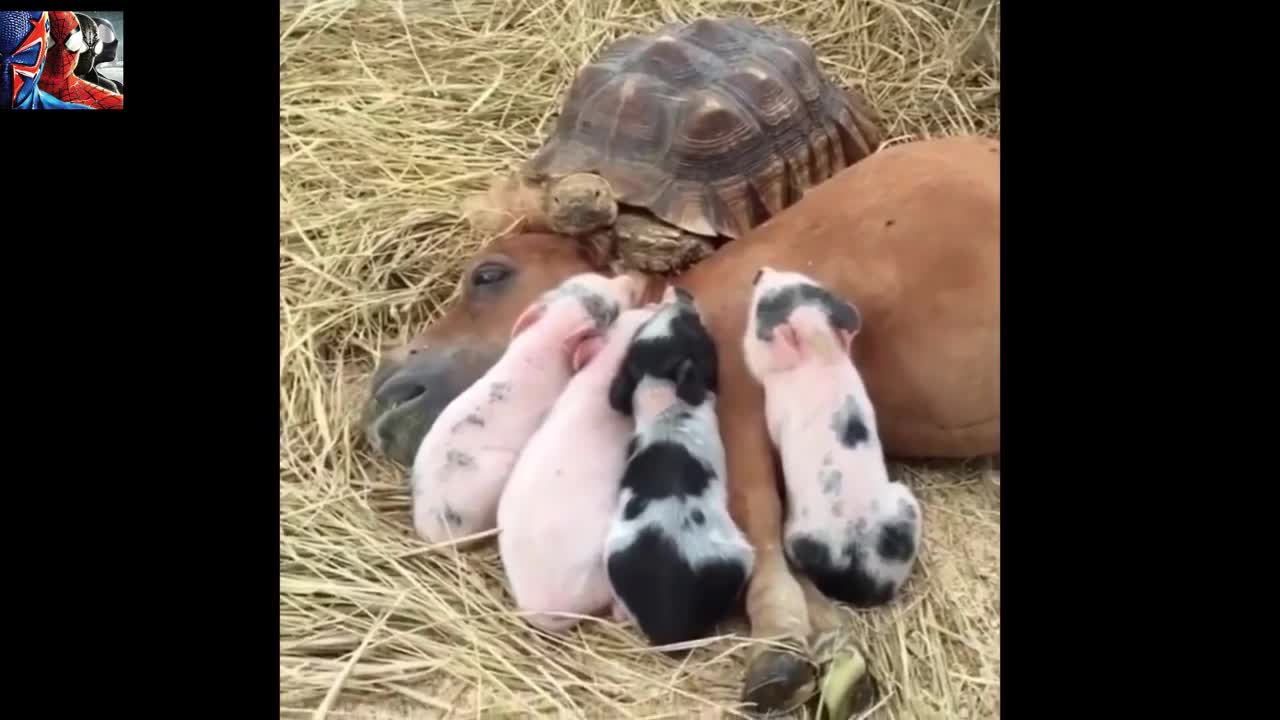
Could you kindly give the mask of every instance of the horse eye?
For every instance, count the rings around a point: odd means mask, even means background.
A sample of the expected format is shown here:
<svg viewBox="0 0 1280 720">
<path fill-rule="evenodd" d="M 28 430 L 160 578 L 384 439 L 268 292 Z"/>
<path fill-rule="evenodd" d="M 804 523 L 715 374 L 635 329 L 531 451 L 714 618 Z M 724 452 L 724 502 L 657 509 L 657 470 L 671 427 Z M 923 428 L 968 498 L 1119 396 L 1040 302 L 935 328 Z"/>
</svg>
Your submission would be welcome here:
<svg viewBox="0 0 1280 720">
<path fill-rule="evenodd" d="M 486 263 L 477 267 L 472 274 L 472 284 L 478 286 L 494 284 L 506 279 L 511 273 L 510 269 L 503 265 L 496 263 Z"/>
</svg>

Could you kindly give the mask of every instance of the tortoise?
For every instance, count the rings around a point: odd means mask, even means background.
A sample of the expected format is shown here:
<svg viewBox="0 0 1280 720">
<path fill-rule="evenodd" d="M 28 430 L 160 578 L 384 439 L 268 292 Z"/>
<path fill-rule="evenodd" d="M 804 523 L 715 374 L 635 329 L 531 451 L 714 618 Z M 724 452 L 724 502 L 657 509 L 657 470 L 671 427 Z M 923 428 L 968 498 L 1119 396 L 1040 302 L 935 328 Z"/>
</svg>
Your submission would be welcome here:
<svg viewBox="0 0 1280 720">
<path fill-rule="evenodd" d="M 574 77 L 553 132 L 541 149 L 510 175 L 496 179 L 487 193 L 464 201 L 464 213 L 479 227 L 495 231 L 515 218 L 524 220 L 526 231 L 545 230 L 586 240 L 623 267 L 665 274 L 685 269 L 795 202 L 810 188 L 875 151 L 883 138 L 878 114 L 856 89 L 841 89 L 819 68 L 814 50 L 795 35 L 736 17 L 666 25 L 651 34 L 627 36 L 609 45 Z"/>
</svg>

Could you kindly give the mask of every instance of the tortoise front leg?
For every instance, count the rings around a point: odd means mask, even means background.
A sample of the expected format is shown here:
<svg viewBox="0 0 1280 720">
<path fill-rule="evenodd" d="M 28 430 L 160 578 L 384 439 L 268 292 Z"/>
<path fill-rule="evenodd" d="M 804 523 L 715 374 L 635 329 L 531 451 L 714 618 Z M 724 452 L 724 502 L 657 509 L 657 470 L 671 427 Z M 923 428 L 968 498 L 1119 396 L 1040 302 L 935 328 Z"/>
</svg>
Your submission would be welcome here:
<svg viewBox="0 0 1280 720">
<path fill-rule="evenodd" d="M 635 210 L 629 210 L 619 214 L 611 230 L 618 264 L 627 269 L 662 275 L 672 275 L 681 273 L 714 253 L 717 249 L 713 239 L 681 230 Z"/>
<path fill-rule="evenodd" d="M 815 666 L 802 650 L 811 631 L 804 591 L 788 566 L 782 548 L 782 501 L 763 409 L 763 396 L 757 384 L 748 376 L 737 353 L 722 352 L 720 385 L 724 390 L 718 413 L 726 454 L 730 512 L 755 550 L 754 569 L 746 592 L 746 609 L 753 637 L 782 640 L 797 647 L 797 653 L 763 646 L 754 650 L 744 684 L 743 701 L 755 703 L 758 711 L 778 710 L 791 705 L 798 691 L 813 682 Z"/>
</svg>

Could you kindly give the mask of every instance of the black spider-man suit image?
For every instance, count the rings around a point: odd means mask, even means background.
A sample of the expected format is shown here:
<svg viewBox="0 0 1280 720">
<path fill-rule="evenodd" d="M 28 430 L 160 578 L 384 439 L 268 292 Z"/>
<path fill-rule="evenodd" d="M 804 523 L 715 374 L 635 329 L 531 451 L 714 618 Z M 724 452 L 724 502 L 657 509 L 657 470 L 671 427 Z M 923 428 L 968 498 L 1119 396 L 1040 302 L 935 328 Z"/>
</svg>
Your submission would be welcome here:
<svg viewBox="0 0 1280 720">
<path fill-rule="evenodd" d="M 113 24 L 108 19 L 95 17 L 80 13 L 76 13 L 88 49 L 82 53 L 74 70 L 76 76 L 113 92 L 124 94 L 124 82 L 108 78 L 98 70 L 98 66 L 114 61 L 119 40 Z"/>
</svg>

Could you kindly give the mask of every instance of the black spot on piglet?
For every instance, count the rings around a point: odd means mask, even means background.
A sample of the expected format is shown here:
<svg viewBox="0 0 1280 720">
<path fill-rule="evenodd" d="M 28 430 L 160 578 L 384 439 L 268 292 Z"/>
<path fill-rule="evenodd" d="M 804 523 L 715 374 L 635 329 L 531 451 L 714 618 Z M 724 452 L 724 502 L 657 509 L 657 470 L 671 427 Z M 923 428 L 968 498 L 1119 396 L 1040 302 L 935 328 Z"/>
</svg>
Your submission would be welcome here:
<svg viewBox="0 0 1280 720">
<path fill-rule="evenodd" d="M 768 343 L 772 340 L 775 327 L 789 318 L 794 309 L 802 305 L 809 305 L 821 308 L 833 328 L 855 333 L 861 330 L 861 316 L 855 307 L 820 285 L 810 284 L 797 284 L 777 289 L 761 298 L 755 308 L 757 324 L 757 338 Z"/>
<path fill-rule="evenodd" d="M 905 562 L 911 558 L 916 548 L 912 534 L 913 528 L 909 521 L 899 520 L 886 523 L 881 527 L 877 544 L 877 552 L 884 559 L 893 562 Z"/>
<path fill-rule="evenodd" d="M 688 564 L 675 541 L 658 527 L 651 525 L 638 531 L 631 546 L 608 556 L 606 566 L 608 577 L 618 597 L 622 599 L 651 645 L 663 645 L 696 639 L 709 635 L 739 602 L 748 578 L 746 568 L 736 560 L 710 559 L 699 564 L 696 569 Z"/>
<path fill-rule="evenodd" d="M 847 447 L 852 448 L 865 441 L 869 438 L 869 433 L 867 428 L 860 417 L 855 416 L 848 419 L 844 425 L 840 438 L 841 442 Z"/>
<path fill-rule="evenodd" d="M 455 528 L 461 526 L 463 521 L 459 513 L 448 505 L 445 505 L 443 512 L 443 516 L 446 523 L 450 526 Z"/>
<path fill-rule="evenodd" d="M 618 316 L 620 309 L 617 303 L 611 302 L 595 294 L 586 294 L 581 297 L 581 301 L 585 310 L 598 329 L 602 331 L 612 325 Z"/>
<path fill-rule="evenodd" d="M 496 402 L 505 400 L 509 394 L 511 389 L 511 382 L 494 382 L 490 387 L 489 398 L 491 402 Z"/>
<path fill-rule="evenodd" d="M 641 514 L 647 506 L 649 500 L 643 497 L 633 496 L 624 507 L 623 520 L 633 520 Z"/>
<path fill-rule="evenodd" d="M 846 396 L 844 403 L 838 411 L 833 415 L 831 428 L 836 434 L 840 442 L 846 447 L 852 449 L 869 440 L 869 431 L 861 416 L 856 402 L 852 396 Z"/>
<path fill-rule="evenodd" d="M 842 491 L 842 483 L 843 475 L 840 469 L 834 467 L 830 467 L 820 471 L 820 480 L 822 487 L 822 492 L 827 495 L 839 495 Z"/>
<path fill-rule="evenodd" d="M 811 579 L 821 592 L 831 598 L 864 608 L 885 604 L 892 599 L 895 589 L 891 582 L 881 582 L 872 577 L 865 568 L 862 558 L 865 551 L 854 542 L 846 549 L 851 559 L 847 566 L 837 565 L 826 545 L 806 536 L 801 535 L 788 540 L 786 548 L 790 561 Z"/>
<path fill-rule="evenodd" d="M 458 422 L 453 426 L 452 431 L 457 432 L 464 427 L 468 425 L 483 428 L 485 425 L 485 421 L 483 417 L 475 413 L 473 413 L 468 415 L 462 420 Z"/>
<path fill-rule="evenodd" d="M 456 449 L 449 449 L 446 454 L 446 463 L 460 468 L 469 468 L 475 466 L 475 459 L 472 455 Z"/>
</svg>

